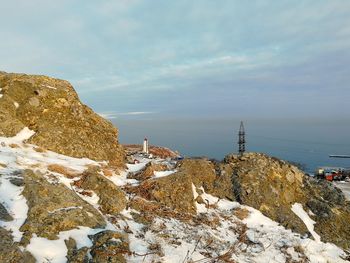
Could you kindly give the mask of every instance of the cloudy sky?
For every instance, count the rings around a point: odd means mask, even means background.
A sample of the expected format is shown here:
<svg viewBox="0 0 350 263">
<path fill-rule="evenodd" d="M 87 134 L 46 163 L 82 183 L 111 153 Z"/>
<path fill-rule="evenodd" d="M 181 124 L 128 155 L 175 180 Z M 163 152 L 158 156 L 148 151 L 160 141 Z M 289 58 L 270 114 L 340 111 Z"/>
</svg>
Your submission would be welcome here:
<svg viewBox="0 0 350 263">
<path fill-rule="evenodd" d="M 0 0 L 1 11 L 0 20 L 0 70 L 11 72 L 21 72 L 47 75 L 69 80 L 75 87 L 83 101 L 95 110 L 113 118 L 137 117 L 142 118 L 162 118 L 167 116 L 181 118 L 224 117 L 349 119 L 350 80 L 350 0 L 261 1 L 209 0 L 103 0 L 99 1 L 85 0 L 63 0 L 57 1 L 35 0 Z"/>
</svg>

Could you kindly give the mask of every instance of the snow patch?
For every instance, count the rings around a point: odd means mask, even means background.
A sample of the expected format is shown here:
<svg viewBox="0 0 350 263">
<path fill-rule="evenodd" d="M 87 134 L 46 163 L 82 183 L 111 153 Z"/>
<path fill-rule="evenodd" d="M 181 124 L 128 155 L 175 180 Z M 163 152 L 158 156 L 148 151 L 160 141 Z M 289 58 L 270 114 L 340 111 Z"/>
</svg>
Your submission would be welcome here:
<svg viewBox="0 0 350 263">
<path fill-rule="evenodd" d="M 155 171 L 154 174 L 154 178 L 158 178 L 165 177 L 172 174 L 176 172 L 176 170 L 171 170 L 169 171 Z"/>
<path fill-rule="evenodd" d="M 305 211 L 300 203 L 294 203 L 292 206 L 291 210 L 302 220 L 311 234 L 315 240 L 317 242 L 321 242 L 321 238 L 320 237 L 314 230 L 314 225 L 316 222 L 312 220 L 309 216 L 307 212 L 305 212 Z"/>
<path fill-rule="evenodd" d="M 27 127 L 23 128 L 16 136 L 12 137 L 0 137 L 0 143 L 10 144 L 13 143 L 23 143 L 24 140 L 27 140 L 32 137 L 35 133 L 35 132 L 31 130 Z"/>
<path fill-rule="evenodd" d="M 15 242 L 19 242 L 21 240 L 23 233 L 19 230 L 22 225 L 25 221 L 27 217 L 28 208 L 25 197 L 21 194 L 23 190 L 23 187 L 18 187 L 12 184 L 9 180 L 11 176 L 3 174 L 4 175 L 0 175 L 0 199 L 5 207 L 9 213 L 13 217 L 13 221 L 6 222 L 0 221 L 0 226 L 12 232 L 12 235 Z"/>
<path fill-rule="evenodd" d="M 64 263 L 68 261 L 66 257 L 67 253 L 67 248 L 65 244 L 65 240 L 72 238 L 76 241 L 77 245 L 77 250 L 85 246 L 90 247 L 93 245 L 91 240 L 88 237 L 88 235 L 93 235 L 103 230 L 104 229 L 93 229 L 86 227 L 81 227 L 67 231 L 60 232 L 57 240 L 49 240 L 45 238 L 39 237 L 35 234 L 34 234 L 26 248 L 36 259 L 40 263 L 48 262 L 53 263 Z"/>
</svg>

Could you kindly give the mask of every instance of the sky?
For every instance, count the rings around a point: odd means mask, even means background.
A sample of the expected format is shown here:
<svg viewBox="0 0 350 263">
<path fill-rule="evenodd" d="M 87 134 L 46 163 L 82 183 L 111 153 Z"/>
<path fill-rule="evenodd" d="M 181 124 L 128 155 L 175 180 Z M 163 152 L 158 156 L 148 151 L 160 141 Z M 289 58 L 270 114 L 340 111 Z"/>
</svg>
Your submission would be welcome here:
<svg viewBox="0 0 350 263">
<path fill-rule="evenodd" d="M 349 120 L 350 78 L 350 0 L 305 0 L 301 1 L 271 0 L 260 1 L 210 0 L 103 0 L 99 1 L 85 0 L 62 0 L 58 1 L 36 0 L 0 0 L 0 70 L 8 72 L 19 72 L 52 76 L 70 81 L 77 91 L 82 101 L 104 116 L 113 119 L 135 118 L 152 120 L 170 118 L 187 119 L 214 118 L 256 118 Z"/>
</svg>

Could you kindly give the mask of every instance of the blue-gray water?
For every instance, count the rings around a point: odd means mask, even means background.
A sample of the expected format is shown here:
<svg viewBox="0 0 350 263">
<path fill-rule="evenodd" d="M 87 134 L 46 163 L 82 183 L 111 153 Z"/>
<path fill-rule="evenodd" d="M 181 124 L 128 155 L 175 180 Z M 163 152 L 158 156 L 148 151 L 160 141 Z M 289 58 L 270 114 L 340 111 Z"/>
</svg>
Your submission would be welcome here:
<svg viewBox="0 0 350 263">
<path fill-rule="evenodd" d="M 317 166 L 335 166 L 350 167 L 350 159 L 338 159 L 328 158 L 329 154 L 350 154 L 350 121 L 301 121 L 293 120 L 289 121 L 283 120 L 245 120 L 247 151 L 262 152 L 282 159 L 301 163 L 306 165 L 306 171 L 313 172 Z M 226 154 L 237 151 L 239 120 L 227 120 L 223 119 L 209 120 L 182 120 L 178 119 L 166 120 L 155 120 L 117 119 L 113 121 L 119 129 L 120 143 L 142 143 L 144 137 L 149 138 L 151 144 L 165 146 L 178 151 L 185 156 L 206 156 L 221 160 Z"/>
</svg>

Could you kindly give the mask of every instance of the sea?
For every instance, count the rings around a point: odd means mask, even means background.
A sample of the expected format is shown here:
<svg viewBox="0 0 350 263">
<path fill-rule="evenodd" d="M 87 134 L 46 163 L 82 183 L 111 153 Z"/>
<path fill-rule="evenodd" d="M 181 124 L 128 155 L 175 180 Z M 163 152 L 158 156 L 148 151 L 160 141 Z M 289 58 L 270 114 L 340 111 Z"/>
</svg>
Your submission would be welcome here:
<svg viewBox="0 0 350 263">
<path fill-rule="evenodd" d="M 246 135 L 246 152 L 261 152 L 284 160 L 301 164 L 305 172 L 314 173 L 318 167 L 326 166 L 350 168 L 350 159 L 330 158 L 330 154 L 345 155 L 350 155 L 350 121 L 338 120 L 317 120 L 311 119 L 295 120 L 273 119 L 243 119 Z M 164 146 L 177 151 L 184 157 L 197 157 L 204 156 L 220 160 L 230 153 L 236 153 L 238 149 L 238 132 L 241 120 L 226 118 L 199 119 L 191 118 L 185 119 L 173 118 L 171 119 L 115 119 L 111 121 L 119 128 L 119 139 L 122 144 L 142 144 L 144 137 L 148 138 L 150 145 Z"/>
</svg>

